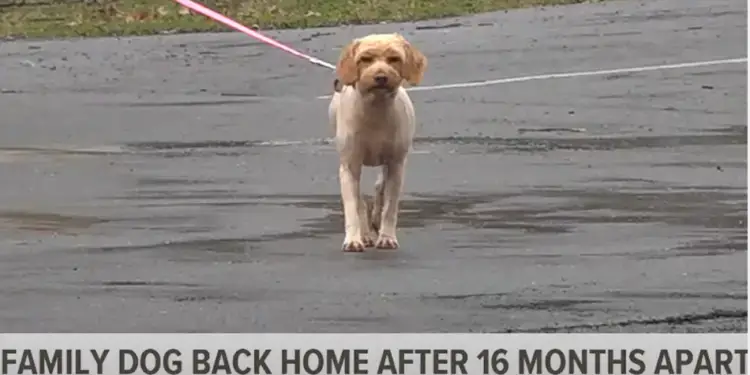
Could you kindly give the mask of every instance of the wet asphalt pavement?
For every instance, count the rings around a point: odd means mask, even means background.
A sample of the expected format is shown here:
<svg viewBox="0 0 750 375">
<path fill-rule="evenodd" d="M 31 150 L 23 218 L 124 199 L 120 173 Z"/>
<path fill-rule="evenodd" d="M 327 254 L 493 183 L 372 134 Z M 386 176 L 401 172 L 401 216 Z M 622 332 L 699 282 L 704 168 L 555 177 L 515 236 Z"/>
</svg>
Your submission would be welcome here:
<svg viewBox="0 0 750 375">
<path fill-rule="evenodd" d="M 327 101 L 315 97 L 328 94 L 333 74 L 235 33 L 71 41 L 20 41 L 0 43 L 0 332 L 254 332 L 703 331 L 747 331 L 746 65 L 742 63 L 625 74 L 531 81 L 474 88 L 413 92 L 421 129 L 408 168 L 399 232 L 400 251 L 339 252 L 343 234 L 335 151 L 328 140 Z M 636 1 L 505 12 L 416 24 L 275 32 L 268 35 L 332 62 L 343 42 L 369 32 L 399 30 L 431 59 L 425 85 L 563 72 L 621 68 L 747 57 L 745 0 L 656 0 Z M 375 173 L 369 170 L 364 179 L 370 194 Z"/>
</svg>

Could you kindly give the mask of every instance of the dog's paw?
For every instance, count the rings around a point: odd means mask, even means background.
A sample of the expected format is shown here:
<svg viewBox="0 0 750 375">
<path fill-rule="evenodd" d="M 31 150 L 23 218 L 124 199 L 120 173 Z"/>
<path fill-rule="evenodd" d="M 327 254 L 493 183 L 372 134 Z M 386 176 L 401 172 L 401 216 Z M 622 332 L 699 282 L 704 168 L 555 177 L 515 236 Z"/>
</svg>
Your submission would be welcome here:
<svg viewBox="0 0 750 375">
<path fill-rule="evenodd" d="M 395 236 L 391 236 L 382 234 L 380 234 L 374 246 L 379 249 L 387 249 L 394 250 L 399 248 L 398 242 Z"/>
<path fill-rule="evenodd" d="M 342 247 L 342 251 L 347 252 L 363 252 L 365 248 L 365 244 L 363 240 L 361 239 L 347 239 L 343 242 Z"/>
<path fill-rule="evenodd" d="M 370 248 L 375 246 L 375 243 L 376 235 L 367 235 L 363 236 L 363 243 L 365 247 Z"/>
</svg>

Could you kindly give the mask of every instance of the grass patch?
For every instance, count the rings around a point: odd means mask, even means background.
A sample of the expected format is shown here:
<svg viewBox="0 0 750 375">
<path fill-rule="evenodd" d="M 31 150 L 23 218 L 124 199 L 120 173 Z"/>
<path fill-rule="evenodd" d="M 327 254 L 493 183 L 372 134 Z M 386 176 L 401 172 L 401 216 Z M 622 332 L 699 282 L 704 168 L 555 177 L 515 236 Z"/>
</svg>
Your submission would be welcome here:
<svg viewBox="0 0 750 375">
<path fill-rule="evenodd" d="M 226 27 L 197 14 L 192 14 L 171 0 L 52 0 L 48 3 L 26 4 L 20 5 L 14 2 L 44 1 L 42 0 L 0 0 L 0 37 L 37 38 L 86 36 L 116 36 L 205 31 L 226 31 Z M 587 0 L 204 0 L 203 4 L 246 25 L 264 29 L 299 28 L 398 21 L 412 21 L 463 15 L 505 9 L 544 5 L 558 5 L 587 2 Z"/>
</svg>

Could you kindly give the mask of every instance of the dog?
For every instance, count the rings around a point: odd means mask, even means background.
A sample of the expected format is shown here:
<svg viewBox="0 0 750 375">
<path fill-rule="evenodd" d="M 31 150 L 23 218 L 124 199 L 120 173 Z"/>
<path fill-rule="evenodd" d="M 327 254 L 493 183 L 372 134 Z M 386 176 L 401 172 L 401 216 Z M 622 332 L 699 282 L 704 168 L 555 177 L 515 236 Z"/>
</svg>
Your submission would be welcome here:
<svg viewBox="0 0 750 375">
<path fill-rule="evenodd" d="M 400 198 L 404 180 L 407 157 L 411 149 L 416 127 L 415 109 L 404 85 L 417 85 L 422 81 L 427 65 L 427 57 L 398 33 L 388 34 L 373 34 L 351 41 L 342 51 L 336 65 L 336 78 L 333 83 L 333 93 L 328 113 L 335 137 L 335 142 L 339 158 L 339 178 L 345 225 L 345 233 L 342 250 L 346 252 L 362 252 L 367 247 L 396 250 L 399 246 L 396 233 Z M 375 186 L 374 200 L 368 203 L 360 191 L 361 172 L 364 167 L 382 167 Z"/>
</svg>

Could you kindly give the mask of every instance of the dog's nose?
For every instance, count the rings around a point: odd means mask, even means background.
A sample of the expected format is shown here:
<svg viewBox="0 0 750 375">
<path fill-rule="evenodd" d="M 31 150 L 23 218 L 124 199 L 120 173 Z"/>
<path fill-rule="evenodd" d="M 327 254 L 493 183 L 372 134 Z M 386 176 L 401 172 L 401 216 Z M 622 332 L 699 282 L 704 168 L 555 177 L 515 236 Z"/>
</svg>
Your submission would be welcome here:
<svg viewBox="0 0 750 375">
<path fill-rule="evenodd" d="M 388 78 L 385 76 L 376 76 L 374 79 L 375 83 L 379 85 L 384 85 L 388 82 Z"/>
</svg>

